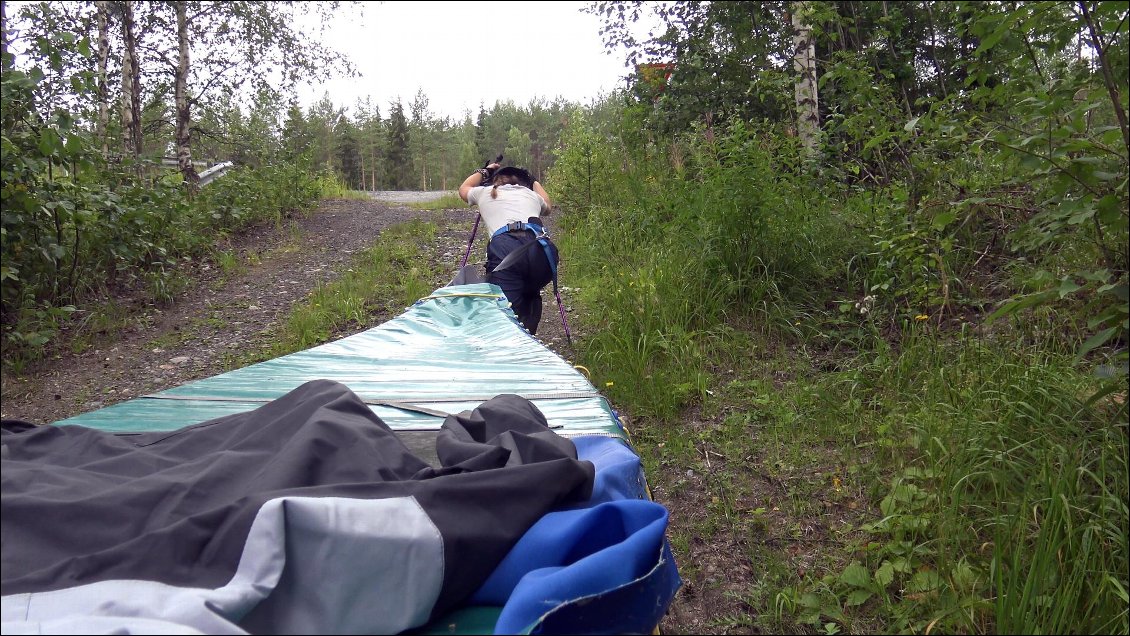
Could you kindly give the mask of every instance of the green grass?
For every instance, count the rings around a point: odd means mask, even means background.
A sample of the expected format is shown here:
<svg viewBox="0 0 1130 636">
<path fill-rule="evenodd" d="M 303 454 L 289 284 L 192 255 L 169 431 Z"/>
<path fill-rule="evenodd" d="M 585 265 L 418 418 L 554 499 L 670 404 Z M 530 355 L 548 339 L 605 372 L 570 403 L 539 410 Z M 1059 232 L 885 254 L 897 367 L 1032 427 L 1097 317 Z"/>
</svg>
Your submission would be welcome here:
<svg viewBox="0 0 1130 636">
<path fill-rule="evenodd" d="M 771 631 L 985 633 L 1128 633 L 1129 516 L 1126 389 L 1090 405 L 1101 383 L 1070 358 L 1070 348 L 1030 335 L 1031 325 L 994 325 L 994 333 L 937 331 L 935 323 L 882 319 L 839 308 L 865 284 L 857 255 L 869 250 L 868 221 L 860 211 L 812 214 L 832 203 L 763 176 L 773 169 L 737 165 L 726 187 L 686 182 L 617 206 L 595 206 L 566 219 L 558 241 L 569 262 L 580 330 L 589 334 L 578 346 L 580 360 L 618 407 L 631 414 L 633 440 L 660 501 L 675 508 L 670 536 L 685 579 L 696 589 L 718 585 L 701 561 L 723 561 L 722 570 L 750 567 L 748 590 L 719 603 L 711 628 Z"/>
<path fill-rule="evenodd" d="M 448 193 L 437 199 L 431 201 L 410 203 L 409 207 L 420 210 L 440 210 L 458 208 L 464 208 L 468 205 L 459 197 L 457 193 Z"/>
<path fill-rule="evenodd" d="M 353 190 L 349 188 L 347 184 L 335 175 L 333 176 L 323 176 L 318 179 L 317 184 L 321 198 L 357 200 L 370 200 L 371 196 L 366 192 Z"/>
<path fill-rule="evenodd" d="M 345 332 L 365 329 L 372 325 L 375 316 L 399 311 L 432 291 L 432 283 L 435 273 L 424 258 L 421 246 L 434 239 L 436 225 L 420 221 L 413 221 L 384 229 L 373 246 L 358 255 L 340 277 L 313 290 L 305 301 L 295 306 L 267 349 L 249 354 L 252 358 L 237 361 L 243 364 L 275 357 L 317 345 Z"/>
<path fill-rule="evenodd" d="M 739 537 L 797 536 L 796 527 L 824 528 L 826 541 L 809 554 L 809 571 L 798 577 L 787 553 L 763 549 L 749 558 L 761 573 L 744 602 L 752 614 L 716 616 L 717 625 L 742 626 L 749 620 L 767 630 L 823 628 L 830 623 L 845 632 L 870 631 L 964 633 L 1126 633 L 1128 548 L 1126 406 L 1114 398 L 1089 407 L 1085 402 L 1097 386 L 1095 379 L 1076 370 L 1068 357 L 922 333 L 909 335 L 897 352 L 866 353 L 847 371 L 822 371 L 802 356 L 750 361 L 733 375 L 709 377 L 710 394 L 698 411 L 703 423 L 688 428 L 686 418 L 646 418 L 633 432 L 650 477 L 672 502 L 696 501 L 680 478 L 683 471 L 709 472 L 704 458 L 708 452 L 718 484 L 706 480 L 703 513 L 679 534 L 708 538 L 721 546 Z M 685 541 L 675 546 L 677 558 L 694 560 Z M 779 485 L 778 492 L 758 490 L 755 483 L 767 479 Z M 839 509 L 842 538 L 827 514 Z M 777 595 L 763 590 L 765 577 L 776 581 Z M 797 372 L 781 383 L 782 370 Z M 685 573 L 691 580 L 698 574 L 693 565 Z"/>
<path fill-rule="evenodd" d="M 229 277 L 238 272 L 241 266 L 240 260 L 238 254 L 231 250 L 221 250 L 215 254 L 214 259 L 217 265 L 220 269 L 221 275 L 225 278 Z"/>
<path fill-rule="evenodd" d="M 878 468 L 870 476 L 880 487 L 876 495 L 881 518 L 867 527 L 877 547 L 865 562 L 873 574 L 890 563 L 894 578 L 876 592 L 892 593 L 886 606 L 879 606 L 899 628 L 915 629 L 931 623 L 943 631 L 1058 632 L 1126 632 L 1127 515 L 1124 490 L 1127 478 L 1125 408 L 1090 408 L 1083 402 L 1096 383 L 1073 369 L 1069 361 L 1034 350 L 1020 351 L 967 339 L 953 341 L 926 335 L 910 338 L 899 355 L 877 358 L 855 371 L 824 378 L 826 412 L 837 421 L 853 423 L 845 431 L 877 449 Z"/>
</svg>

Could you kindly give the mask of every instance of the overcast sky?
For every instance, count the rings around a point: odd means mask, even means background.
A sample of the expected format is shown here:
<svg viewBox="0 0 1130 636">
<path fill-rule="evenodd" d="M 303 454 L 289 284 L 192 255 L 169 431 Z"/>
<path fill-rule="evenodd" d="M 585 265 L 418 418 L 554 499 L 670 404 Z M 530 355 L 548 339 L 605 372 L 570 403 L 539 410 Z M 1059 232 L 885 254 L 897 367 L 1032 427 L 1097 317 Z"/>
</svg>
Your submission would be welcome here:
<svg viewBox="0 0 1130 636">
<path fill-rule="evenodd" d="M 599 33 L 600 19 L 580 11 L 586 2 L 365 2 L 360 12 L 356 9 L 341 10 L 327 30 L 326 43 L 350 57 L 362 76 L 299 89 L 300 102 L 306 107 L 327 92 L 335 104 L 353 106 L 359 97 L 370 96 L 386 118 L 390 102 L 399 96 L 406 109 L 419 88 L 429 97 L 429 110 L 435 115 L 461 118 L 465 109 L 476 115 L 481 101 L 488 109 L 498 100 L 527 104 L 533 97 L 561 97 L 582 104 L 622 86 L 622 77 L 627 74 L 622 53 L 606 54 Z"/>
</svg>

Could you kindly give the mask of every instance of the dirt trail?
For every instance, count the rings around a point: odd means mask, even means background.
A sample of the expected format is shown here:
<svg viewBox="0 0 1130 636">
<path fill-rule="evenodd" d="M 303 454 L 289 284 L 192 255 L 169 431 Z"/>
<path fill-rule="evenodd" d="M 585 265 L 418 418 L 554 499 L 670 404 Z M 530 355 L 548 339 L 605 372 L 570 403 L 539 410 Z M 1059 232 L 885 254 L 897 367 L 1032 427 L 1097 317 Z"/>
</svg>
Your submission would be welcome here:
<svg viewBox="0 0 1130 636">
<path fill-rule="evenodd" d="M 121 299 L 129 314 L 124 327 L 102 336 L 99 343 L 77 354 L 68 352 L 28 366 L 18 376 L 5 371 L 0 384 L 0 416 L 47 423 L 230 370 L 241 351 L 267 346 L 273 328 L 288 315 L 291 308 L 319 284 L 333 279 L 348 265 L 354 253 L 369 247 L 384 228 L 414 219 L 435 220 L 441 228 L 426 257 L 444 273 L 433 282 L 439 288 L 452 278 L 464 251 L 475 215 L 467 208 L 426 212 L 406 207 L 403 202 L 434 198 L 436 193 L 396 193 L 386 201 L 327 200 L 311 215 L 291 219 L 281 227 L 270 225 L 257 228 L 233 240 L 232 248 L 242 265 L 225 274 L 215 266 L 202 265 L 192 274 L 193 284 L 168 307 L 160 308 L 136 299 Z M 547 303 L 541 336 L 552 348 L 565 341 L 550 290 L 545 290 Z M 476 241 L 472 261 L 481 261 L 485 244 L 482 235 Z M 378 316 L 370 327 L 395 316 Z"/>
</svg>

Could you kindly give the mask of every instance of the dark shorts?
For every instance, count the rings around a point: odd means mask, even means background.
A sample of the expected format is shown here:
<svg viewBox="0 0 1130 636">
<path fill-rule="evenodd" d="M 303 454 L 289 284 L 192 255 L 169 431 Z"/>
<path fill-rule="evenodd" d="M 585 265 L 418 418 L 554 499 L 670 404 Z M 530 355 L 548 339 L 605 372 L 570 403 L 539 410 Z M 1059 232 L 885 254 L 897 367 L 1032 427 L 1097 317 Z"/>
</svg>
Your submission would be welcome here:
<svg viewBox="0 0 1130 636">
<path fill-rule="evenodd" d="M 546 247 L 539 245 L 526 247 L 523 253 L 513 265 L 497 273 L 493 271 L 508 254 L 524 245 L 534 237 L 533 232 L 527 230 L 503 233 L 492 238 L 488 246 L 486 269 L 488 282 L 499 286 L 505 294 L 519 320 L 532 334 L 536 333 L 542 311 L 541 290 L 553 280 L 553 270 L 559 259 L 556 246 L 547 238 L 549 256 Z M 549 259 L 550 255 L 553 260 L 552 268 Z"/>
</svg>

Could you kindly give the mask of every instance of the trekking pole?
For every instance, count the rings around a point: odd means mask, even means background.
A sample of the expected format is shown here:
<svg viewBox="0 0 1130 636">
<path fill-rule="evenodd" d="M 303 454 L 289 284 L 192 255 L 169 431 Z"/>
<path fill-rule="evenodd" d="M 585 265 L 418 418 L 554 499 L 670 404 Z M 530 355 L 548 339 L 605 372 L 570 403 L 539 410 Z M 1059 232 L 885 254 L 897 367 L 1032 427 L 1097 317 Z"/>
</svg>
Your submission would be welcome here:
<svg viewBox="0 0 1130 636">
<path fill-rule="evenodd" d="M 473 228 L 465 253 L 464 257 L 460 266 L 461 269 L 466 266 L 475 237 L 482 217 L 481 218 L 481 213 L 477 215 Z M 500 164 L 504 158 L 502 154 L 499 154 L 493 162 Z M 487 168 L 490 165 L 491 161 L 489 160 L 484 163 L 483 168 Z M 486 180 L 481 182 L 481 186 L 486 184 Z"/>
<path fill-rule="evenodd" d="M 559 310 L 559 312 L 566 337 L 571 349 L 573 345 L 569 328 L 567 324 L 565 312 L 563 308 L 562 302 L 555 279 L 554 282 L 554 293 Z"/>
<path fill-rule="evenodd" d="M 460 268 L 465 267 L 469 258 L 469 256 L 481 219 L 481 214 L 478 214 L 476 218 L 470 238 Z"/>
</svg>

